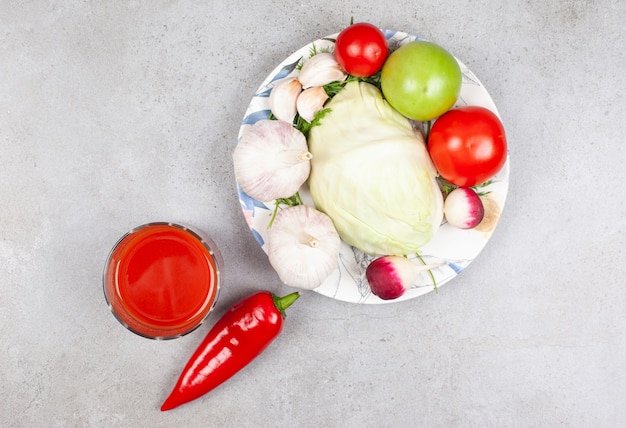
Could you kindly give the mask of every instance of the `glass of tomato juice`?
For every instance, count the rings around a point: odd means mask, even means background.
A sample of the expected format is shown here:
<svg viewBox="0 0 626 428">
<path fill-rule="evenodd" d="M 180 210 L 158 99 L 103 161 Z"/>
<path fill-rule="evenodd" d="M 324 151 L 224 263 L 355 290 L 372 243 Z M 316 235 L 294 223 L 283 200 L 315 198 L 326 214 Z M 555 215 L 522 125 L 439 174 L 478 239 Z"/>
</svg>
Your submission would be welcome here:
<svg viewBox="0 0 626 428">
<path fill-rule="evenodd" d="M 220 287 L 222 258 L 213 241 L 186 227 L 174 223 L 156 222 L 140 226 L 126 233 L 116 244 L 109 255 L 105 267 L 103 285 L 106 300 L 112 312 L 121 324 L 138 335 L 153 339 L 171 339 L 185 335 L 199 326 L 209 314 L 215 305 Z"/>
</svg>

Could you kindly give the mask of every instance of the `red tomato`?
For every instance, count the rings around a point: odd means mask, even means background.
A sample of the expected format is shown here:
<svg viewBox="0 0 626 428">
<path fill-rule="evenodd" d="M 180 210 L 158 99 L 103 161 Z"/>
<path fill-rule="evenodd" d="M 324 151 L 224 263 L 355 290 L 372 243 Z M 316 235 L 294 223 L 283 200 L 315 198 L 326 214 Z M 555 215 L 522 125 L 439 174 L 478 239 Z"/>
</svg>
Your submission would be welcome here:
<svg viewBox="0 0 626 428">
<path fill-rule="evenodd" d="M 504 127 L 498 117 L 491 111 L 485 108 L 476 106 L 468 106 L 450 110 L 439 117 L 432 126 L 428 139 L 428 150 L 431 158 L 440 175 L 446 180 L 458 186 L 469 187 L 484 183 L 495 175 L 506 162 L 507 150 L 507 144 Z"/>
<path fill-rule="evenodd" d="M 387 57 L 388 49 L 386 38 L 380 29 L 373 25 L 368 23 L 357 23 L 351 25 L 343 30 L 337 37 L 335 47 L 335 56 L 338 62 L 348 74 L 358 77 L 368 77 L 378 72 L 381 68 Z"/>
</svg>

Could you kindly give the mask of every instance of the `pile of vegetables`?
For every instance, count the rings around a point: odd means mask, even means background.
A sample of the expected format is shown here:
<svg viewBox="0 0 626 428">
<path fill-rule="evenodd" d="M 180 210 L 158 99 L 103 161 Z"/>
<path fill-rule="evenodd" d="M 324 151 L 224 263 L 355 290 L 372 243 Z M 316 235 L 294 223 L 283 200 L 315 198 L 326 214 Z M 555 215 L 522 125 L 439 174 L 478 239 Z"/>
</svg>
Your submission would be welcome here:
<svg viewBox="0 0 626 428">
<path fill-rule="evenodd" d="M 481 191 L 505 164 L 507 148 L 503 125 L 492 111 L 476 106 L 453 108 L 461 90 L 461 73 L 456 59 L 442 47 L 427 41 L 412 41 L 390 53 L 383 32 L 369 23 L 352 24 L 338 35 L 332 52 L 312 52 L 311 58 L 303 59 L 299 73 L 275 83 L 270 94 L 271 118 L 258 121 L 247 129 L 233 153 L 236 180 L 243 191 L 260 202 L 275 201 L 276 207 L 269 231 L 268 258 L 284 284 L 303 289 L 316 289 L 337 269 L 341 240 L 375 257 L 365 272 L 372 293 L 384 300 L 397 299 L 425 272 L 438 268 L 442 263 L 426 264 L 419 255 L 420 248 L 432 239 L 443 221 L 462 229 L 493 227 L 499 211 Z M 250 363 L 274 341 L 282 330 L 286 309 L 300 297 L 300 291 L 279 298 L 266 290 L 248 296 L 231 307 L 212 327 L 184 367 L 174 387 L 160 408 L 165 412 L 196 399 L 218 387 Z M 298 191 L 307 184 L 315 206 L 303 205 Z M 415 253 L 422 264 L 413 263 L 406 255 Z"/>
<path fill-rule="evenodd" d="M 377 257 L 368 267 L 366 274 L 372 293 L 383 299 L 395 299 L 402 295 L 422 271 L 430 272 L 436 265 L 415 266 L 408 258 L 430 241 L 444 221 L 461 229 L 476 228 L 488 220 L 493 224 L 497 209 L 489 205 L 482 190 L 506 163 L 507 145 L 503 126 L 496 114 L 481 106 L 454 107 L 461 91 L 462 75 L 455 57 L 437 44 L 422 40 L 409 42 L 391 52 L 381 30 L 368 23 L 356 23 L 339 33 L 332 48 L 321 53 L 313 49 L 309 58 L 302 58 L 297 74 L 275 82 L 270 94 L 271 117 L 247 128 L 233 154 L 236 179 L 241 189 L 252 198 L 262 202 L 276 201 L 275 219 L 270 225 L 268 248 L 270 262 L 286 285 L 304 289 L 315 289 L 336 270 L 341 240 L 365 253 Z M 303 207 L 298 192 L 307 185 L 314 205 Z"/>
</svg>

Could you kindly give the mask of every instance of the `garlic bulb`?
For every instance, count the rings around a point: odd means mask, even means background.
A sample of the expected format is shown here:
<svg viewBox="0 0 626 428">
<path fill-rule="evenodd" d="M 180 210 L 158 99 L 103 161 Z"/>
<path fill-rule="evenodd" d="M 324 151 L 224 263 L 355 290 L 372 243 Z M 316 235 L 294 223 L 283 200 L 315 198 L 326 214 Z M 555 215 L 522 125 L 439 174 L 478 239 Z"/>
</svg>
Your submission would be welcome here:
<svg viewBox="0 0 626 428">
<path fill-rule="evenodd" d="M 302 86 L 296 78 L 288 78 L 276 83 L 269 96 L 270 110 L 277 119 L 292 123 L 296 113 L 296 101 L 302 90 Z"/>
<path fill-rule="evenodd" d="M 335 81 L 341 81 L 345 80 L 346 76 L 345 72 L 343 71 L 332 53 L 324 52 L 315 55 L 305 62 L 302 67 L 299 74 L 298 79 L 304 89 L 317 86 L 322 86 Z"/>
<path fill-rule="evenodd" d="M 316 113 L 322 109 L 326 101 L 329 97 L 323 87 L 316 86 L 305 90 L 298 96 L 296 106 L 299 115 L 308 122 L 311 122 L 314 118 Z"/>
<path fill-rule="evenodd" d="M 280 198 L 287 198 L 293 196 L 307 179 L 310 172 L 310 160 L 312 156 L 308 149 L 305 136 L 290 123 L 278 120 L 262 120 L 257 122 L 244 132 L 233 153 L 234 169 L 236 179 L 241 189 L 251 197 L 259 201 L 265 202 Z"/>
<path fill-rule="evenodd" d="M 268 244 L 268 256 L 270 263 L 276 271 L 281 281 L 290 286 L 310 290 L 319 287 L 325 279 L 337 269 L 340 246 L 340 239 L 330 218 L 325 214 L 308 205 L 298 205 L 285 208 L 279 211 L 270 229 Z"/>
</svg>

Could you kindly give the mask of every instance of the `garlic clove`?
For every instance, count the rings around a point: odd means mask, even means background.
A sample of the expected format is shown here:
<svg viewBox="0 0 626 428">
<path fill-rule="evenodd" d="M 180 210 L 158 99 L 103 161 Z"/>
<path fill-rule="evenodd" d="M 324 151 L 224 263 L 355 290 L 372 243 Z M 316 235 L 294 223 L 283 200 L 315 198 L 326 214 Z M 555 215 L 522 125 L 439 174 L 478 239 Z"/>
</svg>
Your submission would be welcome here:
<svg viewBox="0 0 626 428">
<path fill-rule="evenodd" d="M 297 100 L 297 110 L 299 115 L 308 122 L 312 122 L 316 113 L 322 109 L 326 101 L 329 97 L 323 87 L 319 86 L 305 89 L 299 96 Z"/>
<path fill-rule="evenodd" d="M 269 100 L 271 111 L 276 118 L 288 122 L 293 122 L 295 116 L 297 111 L 296 106 L 296 101 L 302 90 L 302 86 L 296 78 L 288 78 L 277 82 L 270 93 Z"/>
<path fill-rule="evenodd" d="M 267 202 L 279 198 L 287 198 L 293 196 L 307 179 L 310 172 L 310 160 L 312 156 L 308 149 L 305 136 L 290 123 L 278 120 L 260 120 L 246 130 L 243 134 L 233 153 L 234 172 L 237 182 L 243 191 L 251 197 L 262 202 Z"/>
<path fill-rule="evenodd" d="M 310 206 L 304 205 L 300 205 L 280 209 L 271 227 L 268 242 L 268 256 L 270 263 L 276 271 L 281 281 L 290 286 L 310 290 L 317 288 L 338 268 L 338 261 L 341 241 L 332 221 L 327 215 Z"/>
<path fill-rule="evenodd" d="M 346 75 L 336 60 L 335 56 L 332 53 L 324 52 L 315 55 L 306 61 L 301 68 L 298 79 L 302 85 L 303 89 L 319 86 L 323 86 L 334 81 L 345 81 Z"/>
</svg>

